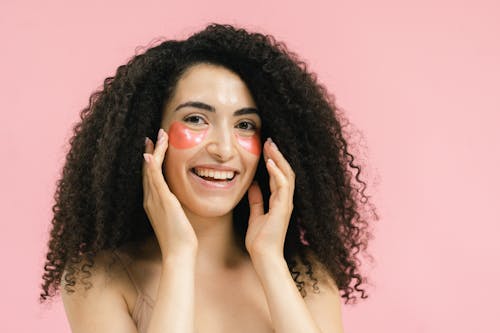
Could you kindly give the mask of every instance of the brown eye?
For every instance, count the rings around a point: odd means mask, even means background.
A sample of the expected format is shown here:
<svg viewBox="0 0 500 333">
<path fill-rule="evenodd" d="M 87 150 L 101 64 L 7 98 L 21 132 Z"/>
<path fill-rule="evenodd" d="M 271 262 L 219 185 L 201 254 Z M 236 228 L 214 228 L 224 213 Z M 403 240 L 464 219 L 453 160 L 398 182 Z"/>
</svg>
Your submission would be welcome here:
<svg viewBox="0 0 500 333">
<path fill-rule="evenodd" d="M 243 121 L 239 123 L 238 123 L 237 127 L 241 129 L 246 130 L 252 131 L 256 129 L 256 126 L 252 123 L 247 121 Z"/>
<path fill-rule="evenodd" d="M 199 125 L 204 124 L 205 122 L 205 121 L 201 116 L 195 115 L 191 115 L 193 116 L 189 116 L 185 118 L 184 117 L 184 122 L 185 121 L 192 124 Z"/>
</svg>

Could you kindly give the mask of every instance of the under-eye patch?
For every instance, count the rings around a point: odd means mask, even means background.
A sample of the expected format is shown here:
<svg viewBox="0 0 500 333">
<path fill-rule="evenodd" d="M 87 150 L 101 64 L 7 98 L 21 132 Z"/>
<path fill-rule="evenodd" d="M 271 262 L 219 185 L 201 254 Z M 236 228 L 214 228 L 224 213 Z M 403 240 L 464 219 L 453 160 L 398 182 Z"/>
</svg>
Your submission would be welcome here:
<svg viewBox="0 0 500 333">
<path fill-rule="evenodd" d="M 195 131 L 190 129 L 184 125 L 180 122 L 177 121 L 172 123 L 169 129 L 169 144 L 176 148 L 181 149 L 186 149 L 191 148 L 201 143 L 204 139 L 208 131 L 209 130 Z"/>
</svg>

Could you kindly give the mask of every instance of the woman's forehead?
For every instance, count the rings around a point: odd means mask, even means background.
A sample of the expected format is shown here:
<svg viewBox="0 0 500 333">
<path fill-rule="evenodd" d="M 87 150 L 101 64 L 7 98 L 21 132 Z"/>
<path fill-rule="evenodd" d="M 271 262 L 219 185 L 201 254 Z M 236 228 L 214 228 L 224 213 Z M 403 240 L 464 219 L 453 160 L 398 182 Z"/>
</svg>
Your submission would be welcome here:
<svg viewBox="0 0 500 333">
<path fill-rule="evenodd" d="M 190 69 L 179 79 L 172 96 L 166 107 L 168 111 L 173 112 L 180 106 L 185 105 L 191 105 L 194 103 L 199 103 L 211 106 L 216 111 L 225 111 L 232 112 L 237 109 L 245 107 L 256 107 L 254 100 L 248 88 L 238 75 L 223 67 L 203 64 L 194 66 Z"/>
<path fill-rule="evenodd" d="M 225 103 L 236 103 L 240 100 L 253 100 L 249 90 L 246 84 L 237 74 L 226 68 L 221 66 L 208 65 L 204 64 L 200 64 L 194 66 L 181 76 L 176 86 L 175 93 L 176 97 L 183 98 L 218 98 L 219 101 Z"/>
</svg>

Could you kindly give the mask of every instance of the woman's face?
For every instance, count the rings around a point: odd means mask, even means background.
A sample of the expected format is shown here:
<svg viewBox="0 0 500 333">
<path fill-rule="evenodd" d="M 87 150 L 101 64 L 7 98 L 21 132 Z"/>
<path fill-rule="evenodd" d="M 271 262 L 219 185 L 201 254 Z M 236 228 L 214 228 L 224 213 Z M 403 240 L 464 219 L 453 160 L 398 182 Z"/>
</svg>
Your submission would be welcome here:
<svg viewBox="0 0 500 333">
<path fill-rule="evenodd" d="M 261 144 L 260 131 L 262 124 L 252 97 L 244 82 L 233 72 L 223 67 L 207 64 L 196 64 L 189 68 L 180 78 L 173 93 L 165 108 L 161 126 L 169 135 L 169 144 L 163 168 L 169 188 L 176 196 L 184 207 L 196 215 L 208 217 L 222 216 L 230 213 L 244 195 L 253 180 L 261 153 Z"/>
</svg>

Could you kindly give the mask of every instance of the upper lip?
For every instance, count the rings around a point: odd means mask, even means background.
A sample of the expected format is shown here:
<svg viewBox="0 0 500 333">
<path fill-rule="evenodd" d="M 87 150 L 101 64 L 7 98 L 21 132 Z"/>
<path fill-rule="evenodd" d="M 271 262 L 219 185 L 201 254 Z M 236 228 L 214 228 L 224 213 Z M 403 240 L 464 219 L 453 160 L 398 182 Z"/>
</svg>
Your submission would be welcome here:
<svg viewBox="0 0 500 333">
<path fill-rule="evenodd" d="M 237 169 L 231 167 L 214 164 L 205 164 L 201 165 L 197 165 L 192 168 L 202 168 L 211 169 L 219 171 L 232 171 L 236 173 L 240 173 L 239 172 Z"/>
</svg>

